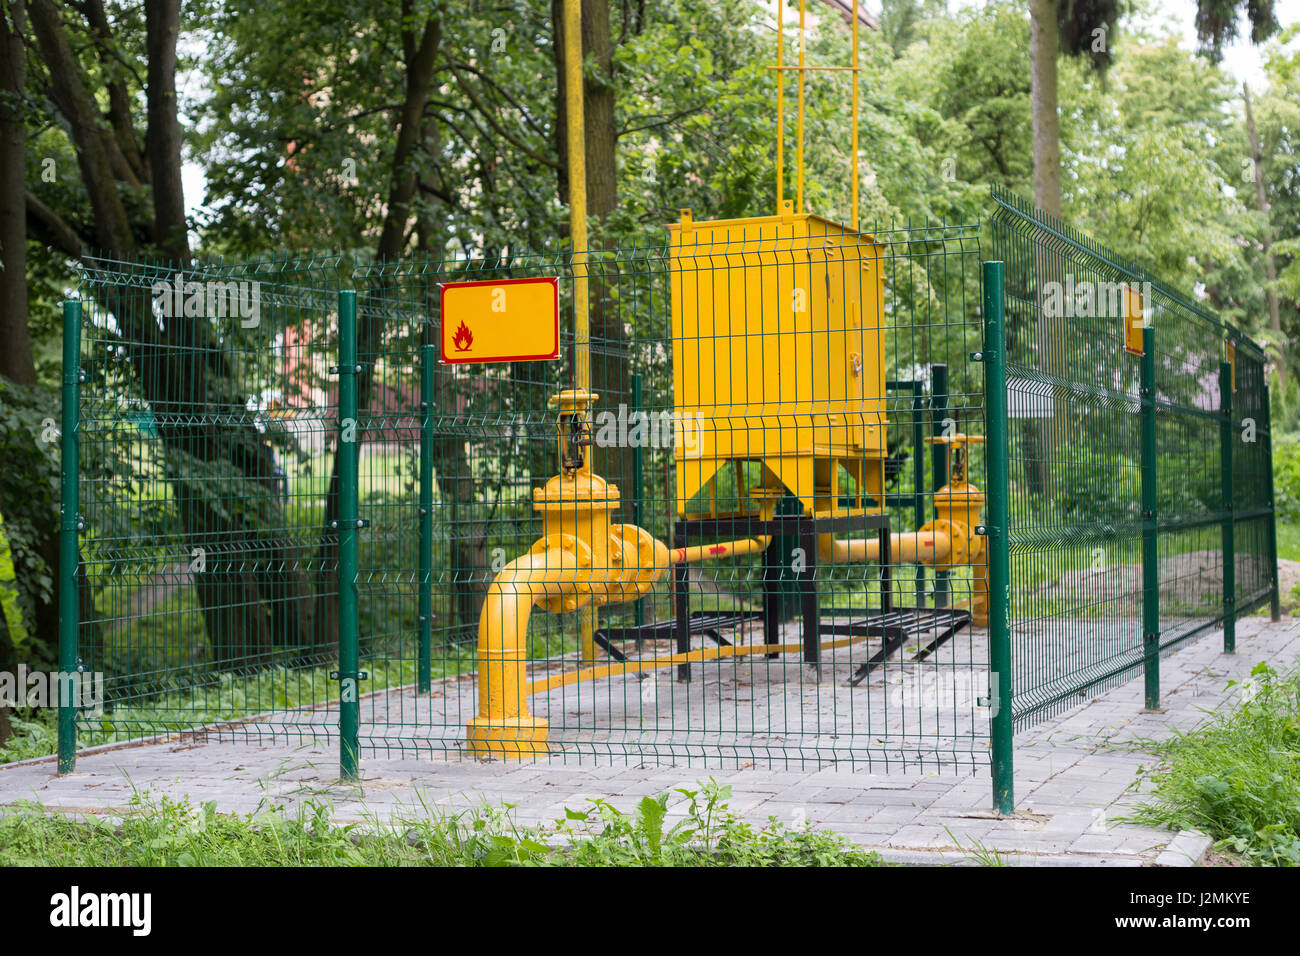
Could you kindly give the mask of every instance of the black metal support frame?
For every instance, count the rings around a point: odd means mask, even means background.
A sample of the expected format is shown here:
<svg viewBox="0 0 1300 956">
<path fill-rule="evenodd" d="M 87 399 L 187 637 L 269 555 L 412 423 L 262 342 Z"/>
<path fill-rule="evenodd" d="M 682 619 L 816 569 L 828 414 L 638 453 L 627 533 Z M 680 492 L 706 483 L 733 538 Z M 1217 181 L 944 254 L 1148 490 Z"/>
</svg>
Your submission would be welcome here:
<svg viewBox="0 0 1300 956">
<path fill-rule="evenodd" d="M 817 535 L 825 533 L 877 531 L 880 535 L 883 563 L 881 593 L 891 600 L 889 517 L 882 514 L 856 514 L 813 517 L 802 515 L 776 515 L 767 520 L 750 516 L 689 519 L 676 522 L 673 529 L 673 547 L 680 548 L 713 540 L 728 540 L 775 535 L 798 537 L 806 563 L 798 575 L 802 624 L 803 660 L 816 664 L 820 657 L 820 617 L 816 579 L 817 563 Z M 692 630 L 689 606 L 688 565 L 680 564 L 675 567 L 676 650 L 679 654 L 689 652 Z M 779 644 L 779 617 L 774 611 L 779 583 L 773 574 L 764 580 L 764 604 L 765 644 Z M 678 680 L 690 680 L 689 663 L 678 666 Z"/>
<path fill-rule="evenodd" d="M 913 659 L 922 661 L 972 620 L 969 611 L 955 608 L 921 609 L 895 607 L 893 597 L 890 519 L 884 514 L 851 514 L 834 516 L 778 515 L 768 520 L 747 516 L 679 520 L 673 527 L 673 548 L 683 548 L 718 540 L 733 540 L 773 535 L 798 537 L 807 564 L 796 574 L 799 583 L 803 661 L 819 664 L 822 635 L 861 635 L 881 637 L 881 647 L 857 669 L 849 683 L 856 685 L 884 662 L 914 634 L 927 633 L 933 638 Z M 675 636 L 677 654 L 689 653 L 692 634 L 704 634 L 721 647 L 729 644 L 719 630 L 757 617 L 764 621 L 764 644 L 780 644 L 779 577 L 768 569 L 763 582 L 763 612 L 723 612 L 690 611 L 689 564 L 674 565 L 675 619 L 628 628 L 609 628 L 596 631 L 595 642 L 618 662 L 627 658 L 612 642 L 635 638 Z M 880 543 L 881 594 L 879 611 L 868 608 L 820 608 L 817 584 L 817 539 L 819 534 L 877 531 Z M 690 663 L 678 664 L 677 680 L 690 681 Z"/>
</svg>

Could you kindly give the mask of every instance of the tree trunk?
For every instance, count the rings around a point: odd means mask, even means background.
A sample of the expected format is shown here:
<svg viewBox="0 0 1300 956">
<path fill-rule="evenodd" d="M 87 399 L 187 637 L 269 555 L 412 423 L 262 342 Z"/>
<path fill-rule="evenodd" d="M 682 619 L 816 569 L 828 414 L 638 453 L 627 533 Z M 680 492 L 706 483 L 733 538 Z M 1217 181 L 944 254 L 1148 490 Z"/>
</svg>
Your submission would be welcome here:
<svg viewBox="0 0 1300 956">
<path fill-rule="evenodd" d="M 1266 298 L 1269 315 L 1269 327 L 1277 336 L 1282 353 L 1277 365 L 1280 385 L 1279 392 L 1285 394 L 1287 374 L 1286 340 L 1281 337 L 1280 308 L 1275 285 L 1277 277 L 1276 266 L 1272 252 L 1273 232 L 1270 213 L 1271 209 L 1264 182 L 1263 159 L 1256 130 L 1248 85 L 1243 82 L 1243 91 L 1248 133 L 1252 157 L 1257 204 L 1264 218 L 1264 228 L 1262 236 L 1262 248 L 1267 283 Z"/>
<path fill-rule="evenodd" d="M 29 332 L 26 273 L 25 128 L 22 106 L 26 77 L 23 37 L 26 16 L 24 0 L 10 0 L 8 16 L 0 16 L 0 118 L 0 343 L 0 375 L 20 385 L 35 385 L 37 380 Z"/>
<path fill-rule="evenodd" d="M 1057 0 L 1030 0 L 1031 28 L 1030 32 L 1033 150 L 1033 187 L 1035 205 L 1058 219 L 1062 214 L 1062 205 L 1059 114 L 1058 109 L 1058 59 L 1059 49 Z"/>
<path fill-rule="evenodd" d="M 205 320 L 175 316 L 160 329 L 144 296 L 130 297 L 109 281 L 97 287 L 92 274 L 89 289 L 103 308 L 115 315 L 129 344 L 125 350 L 147 402 L 160 416 L 159 433 L 165 449 L 167 471 L 187 545 L 209 550 L 208 569 L 194 579 L 214 660 L 229 663 L 261 657 L 272 648 L 276 633 L 299 639 L 305 632 L 300 601 L 273 601 L 276 588 L 298 589 L 294 572 L 249 572 L 229 556 L 239 549 L 256 555 L 264 568 L 294 567 L 290 558 L 243 516 L 223 512 L 220 502 L 212 502 L 203 481 L 206 470 L 223 471 L 232 466 L 272 494 L 271 455 L 252 426 L 219 431 L 200 425 L 211 407 L 242 407 L 246 400 L 232 380 L 232 370 Z M 189 257 L 180 169 L 180 135 L 175 92 L 176 42 L 179 25 L 179 0 L 150 0 L 146 5 L 146 42 L 149 53 L 147 103 L 149 126 L 147 141 L 148 179 L 154 183 L 152 220 L 144 230 L 129 218 L 113 172 L 129 168 L 115 136 L 102 122 L 52 0 L 30 0 L 32 26 L 50 75 L 49 96 L 66 121 L 93 212 L 94 241 L 104 253 L 125 260 L 137 254 L 136 234 L 150 233 L 167 255 L 183 264 Z M 62 252 L 79 256 L 81 243 L 65 242 Z M 70 231 L 64 223 L 51 233 L 65 237 Z M 28 200 L 28 213 L 40 213 L 40 204 Z"/>
<path fill-rule="evenodd" d="M 405 247 L 411 216 L 411 204 L 420 181 L 414 163 L 424 129 L 424 115 L 442 36 L 441 20 L 427 19 L 418 37 L 413 28 L 402 32 L 406 87 L 391 173 L 386 214 L 377 248 L 379 260 L 399 259 Z M 382 285 L 368 293 L 358 304 L 357 328 L 358 360 L 366 369 L 358 376 L 357 393 L 359 416 L 366 416 L 371 403 L 374 357 L 379 350 L 384 301 L 390 288 Z M 337 646 L 339 630 L 338 593 L 325 570 L 318 573 L 314 642 L 318 648 Z M 325 522 L 317 566 L 323 569 L 333 567 L 338 559 L 338 536 L 328 526 L 338 518 L 339 460 L 336 446 L 327 498 Z M 412 8 L 410 0 L 403 0 L 403 24 L 411 24 Z M 364 430 L 358 427 L 356 454 L 360 454 Z"/>
<path fill-rule="evenodd" d="M 157 247 L 177 262 L 188 263 L 190 254 L 187 234 L 181 170 L 181 139 L 175 83 L 177 60 L 176 48 L 180 21 L 180 0 L 146 0 L 147 94 L 147 120 L 146 154 L 153 190 L 154 224 L 152 238 Z"/>
<path fill-rule="evenodd" d="M 35 386 L 38 381 L 30 339 L 26 270 L 25 125 L 20 102 L 25 93 L 26 69 L 23 36 L 27 11 L 23 0 L 12 0 L 8 17 L 0 17 L 0 46 L 4 54 L 0 59 L 0 343 L 0 375 L 20 385 Z M 34 581 L 44 574 L 52 574 L 55 584 L 48 594 L 33 593 L 33 619 L 27 623 L 31 651 L 43 659 L 56 654 L 58 627 L 58 524 L 55 513 L 50 515 L 46 534 L 34 544 L 39 560 L 33 561 L 25 552 L 13 554 L 15 578 L 18 582 Z M 8 503 L 0 500 L 0 512 L 8 510 Z"/>
<path fill-rule="evenodd" d="M 1030 0 L 1030 40 L 1033 152 L 1033 188 L 1035 206 L 1059 220 L 1062 216 L 1062 204 L 1059 113 L 1058 108 L 1058 61 L 1059 47 L 1058 0 Z M 1052 395 L 1053 406 L 1050 418 L 1037 420 L 1031 428 L 1040 433 L 1036 442 L 1027 430 L 1025 440 L 1037 447 L 1042 457 L 1038 464 L 1027 463 L 1026 474 L 1034 493 L 1044 493 L 1050 481 L 1049 464 L 1057 445 L 1065 440 L 1067 394 L 1060 388 L 1053 388 Z M 1065 370 L 1058 367 L 1063 357 L 1057 343 L 1063 342 L 1062 320 L 1047 316 L 1041 306 L 1047 276 L 1040 252 L 1036 252 L 1035 273 L 1035 290 L 1039 299 L 1038 368 L 1052 377 L 1062 375 Z"/>
</svg>

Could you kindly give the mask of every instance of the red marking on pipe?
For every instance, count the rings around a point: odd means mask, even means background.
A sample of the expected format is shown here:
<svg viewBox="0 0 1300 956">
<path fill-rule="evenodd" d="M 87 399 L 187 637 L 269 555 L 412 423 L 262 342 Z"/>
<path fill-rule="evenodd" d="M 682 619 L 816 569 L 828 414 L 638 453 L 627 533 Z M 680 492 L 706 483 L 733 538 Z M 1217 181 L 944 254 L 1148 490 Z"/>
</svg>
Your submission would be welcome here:
<svg viewBox="0 0 1300 956">
<path fill-rule="evenodd" d="M 722 545 L 716 545 L 709 548 L 709 553 L 716 556 L 720 556 L 726 554 L 726 546 Z"/>
<path fill-rule="evenodd" d="M 935 542 L 931 539 L 922 542 L 923 547 L 933 547 Z"/>
</svg>

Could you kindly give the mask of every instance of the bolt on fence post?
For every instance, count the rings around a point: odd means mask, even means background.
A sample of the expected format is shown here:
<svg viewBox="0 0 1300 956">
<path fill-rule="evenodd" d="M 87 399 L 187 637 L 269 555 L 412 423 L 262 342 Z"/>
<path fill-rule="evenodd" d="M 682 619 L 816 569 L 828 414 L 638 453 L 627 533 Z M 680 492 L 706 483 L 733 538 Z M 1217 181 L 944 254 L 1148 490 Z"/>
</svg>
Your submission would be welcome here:
<svg viewBox="0 0 1300 956">
<path fill-rule="evenodd" d="M 946 364 L 932 364 L 931 369 L 931 424 L 933 436 L 938 437 L 944 433 L 944 421 L 948 413 L 948 369 Z M 947 446 L 937 442 L 932 447 L 931 459 L 932 467 L 932 490 L 938 492 L 948 481 L 948 465 Z M 949 599 L 949 571 L 934 570 L 934 600 L 936 608 L 947 607 Z M 941 517 L 936 507 L 933 517 Z"/>
<path fill-rule="evenodd" d="M 71 773 L 75 769 L 76 751 L 76 705 L 79 694 L 70 692 L 78 686 L 67 678 L 78 670 L 79 638 L 78 558 L 79 554 L 79 444 L 80 350 L 82 309 L 80 301 L 65 301 L 62 305 L 63 331 L 63 350 L 61 392 L 61 482 L 59 571 L 58 696 L 58 721 L 57 768 L 59 774 Z"/>
<path fill-rule="evenodd" d="M 1273 448 L 1271 424 L 1271 400 L 1269 387 L 1266 381 L 1262 383 L 1263 393 L 1263 411 L 1265 427 L 1265 457 L 1268 480 L 1268 492 L 1267 499 L 1269 511 L 1267 533 L 1269 569 L 1271 573 L 1272 589 L 1270 601 L 1270 617 L 1273 622 L 1281 621 L 1280 592 L 1276 532 L 1276 519 L 1273 474 Z"/>
<path fill-rule="evenodd" d="M 1154 329 L 1150 326 L 1143 328 L 1143 352 L 1140 364 L 1141 409 L 1140 414 L 1140 462 L 1142 521 L 1143 613 L 1143 654 L 1145 689 L 1145 707 L 1149 710 L 1159 710 L 1160 691 L 1159 658 L 1159 581 L 1158 558 L 1155 388 L 1154 381 Z"/>
<path fill-rule="evenodd" d="M 433 413 L 436 352 L 432 343 L 421 347 L 421 417 L 419 479 L 419 554 L 417 686 L 419 694 L 431 692 L 432 568 L 433 529 L 432 522 L 433 493 Z"/>
<path fill-rule="evenodd" d="M 1221 505 L 1224 515 L 1222 526 L 1223 578 L 1223 609 L 1224 653 L 1235 654 L 1235 556 L 1233 498 L 1233 441 L 1234 437 L 1231 383 L 1231 365 L 1225 361 L 1220 365 L 1219 380 L 1222 419 L 1221 426 Z"/>
<path fill-rule="evenodd" d="M 1014 807 L 1012 695 L 1012 676 L 1009 625 L 1010 608 L 1008 495 L 1009 497 L 1004 264 L 1000 261 L 983 262 L 983 304 L 985 327 L 982 359 L 984 367 L 987 469 L 988 475 L 987 504 L 989 523 L 987 527 L 989 611 L 989 649 L 991 725 L 991 768 L 994 808 L 1001 813 L 1011 813 Z"/>
<path fill-rule="evenodd" d="M 359 630 L 357 592 L 358 562 L 357 544 L 359 427 L 358 423 L 356 323 L 356 292 L 351 290 L 340 290 L 338 308 L 339 343 L 338 432 L 335 451 L 339 456 L 338 548 L 340 728 L 340 778 L 355 781 L 358 775 L 359 721 Z M 344 440 L 349 431 L 353 440 Z"/>
</svg>

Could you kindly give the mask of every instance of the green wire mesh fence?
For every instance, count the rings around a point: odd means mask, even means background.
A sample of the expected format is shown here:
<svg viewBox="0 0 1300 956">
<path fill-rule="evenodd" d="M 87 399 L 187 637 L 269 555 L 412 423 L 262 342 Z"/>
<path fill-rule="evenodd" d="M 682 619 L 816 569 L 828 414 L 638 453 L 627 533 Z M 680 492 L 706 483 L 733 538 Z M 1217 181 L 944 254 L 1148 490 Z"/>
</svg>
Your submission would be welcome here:
<svg viewBox="0 0 1300 956">
<path fill-rule="evenodd" d="M 334 255 L 178 265 L 87 261 L 67 332 L 76 347 L 80 520 L 69 562 L 78 602 L 68 658 L 106 676 L 103 707 L 77 714 L 80 745 L 186 730 L 219 739 L 339 741 L 345 776 L 367 755 L 500 755 L 505 723 L 523 756 L 558 760 L 972 768 L 988 765 L 997 686 L 1014 688 L 1013 715 L 1022 726 L 1153 663 L 1153 653 L 1276 595 L 1264 358 L 1252 344 L 1153 282 L 1149 293 L 1151 401 L 1142 393 L 1142 358 L 1125 352 L 1119 312 L 1044 317 L 1051 283 L 1148 281 L 1078 235 L 999 194 L 986 237 L 1005 266 L 1005 350 L 985 343 L 979 226 L 906 226 L 859 236 L 814 216 L 675 225 L 669 243 L 595 251 L 578 274 L 566 252 L 372 262 Z M 445 364 L 445 339 L 466 317 L 442 313 L 444 284 L 556 278 L 560 335 L 558 360 Z M 1007 487 L 988 488 L 983 351 L 1006 362 Z M 1011 664 L 991 680 L 987 566 L 1008 545 L 1011 559 Z M 575 292 L 583 282 L 590 302 L 590 411 L 556 408 L 552 400 L 576 383 Z M 609 518 L 546 523 L 550 494 Z M 1236 391 L 1218 392 L 1224 336 L 1235 342 Z M 999 495 L 1010 511 L 1006 529 L 984 529 L 986 499 Z M 1158 547 L 1157 585 L 1143 578 L 1144 548 Z M 619 495 L 579 479 L 581 456 Z M 1155 456 L 1143 455 L 1144 422 L 1154 417 Z M 1225 603 L 1225 553 L 1235 574 Z"/>
<path fill-rule="evenodd" d="M 1264 354 L 1250 340 L 1077 231 L 1035 210 L 1010 193 L 996 189 L 990 227 L 993 256 L 1006 262 L 1010 538 L 1015 719 L 1019 727 L 1035 722 L 1145 670 L 1149 706 L 1158 702 L 1158 653 L 1210 627 L 1226 625 L 1276 595 L 1276 557 L 1272 508 L 1271 449 Z M 1221 367 L 1235 352 L 1235 389 L 1221 384 Z M 1126 341 L 1126 312 L 1138 326 Z M 1224 591 L 1235 570 L 1235 590 Z"/>
</svg>

